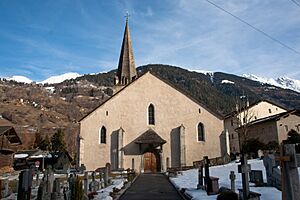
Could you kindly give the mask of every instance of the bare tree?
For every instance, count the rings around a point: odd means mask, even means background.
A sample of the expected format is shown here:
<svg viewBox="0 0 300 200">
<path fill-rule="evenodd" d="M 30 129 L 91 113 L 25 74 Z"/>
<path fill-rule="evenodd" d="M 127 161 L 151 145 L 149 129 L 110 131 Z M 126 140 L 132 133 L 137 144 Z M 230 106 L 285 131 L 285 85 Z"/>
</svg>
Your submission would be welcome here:
<svg viewBox="0 0 300 200">
<path fill-rule="evenodd" d="M 236 102 L 236 118 L 237 128 L 236 130 L 238 134 L 239 143 L 239 147 L 241 151 L 243 143 L 249 139 L 249 126 L 251 121 L 255 120 L 255 114 L 254 110 L 249 107 L 249 102 L 248 98 L 244 95 L 243 94 Z"/>
</svg>

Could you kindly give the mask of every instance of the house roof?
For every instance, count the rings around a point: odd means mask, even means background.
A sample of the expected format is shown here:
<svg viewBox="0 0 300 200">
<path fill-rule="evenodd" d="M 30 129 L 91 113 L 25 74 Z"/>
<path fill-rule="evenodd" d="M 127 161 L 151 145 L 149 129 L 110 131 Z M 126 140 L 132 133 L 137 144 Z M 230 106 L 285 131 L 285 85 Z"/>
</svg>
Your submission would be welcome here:
<svg viewBox="0 0 300 200">
<path fill-rule="evenodd" d="M 249 127 L 255 125 L 271 121 L 276 121 L 282 118 L 282 117 L 286 117 L 290 115 L 290 114 L 294 114 L 300 117 L 300 110 L 299 110 L 296 109 L 292 110 L 285 112 L 274 115 L 259 119 L 253 121 L 249 123 L 248 124 Z M 237 130 L 241 129 L 239 128 L 235 129 Z"/>
<path fill-rule="evenodd" d="M 4 135 L 11 144 L 22 144 L 22 143 L 14 128 L 15 127 L 9 126 L 1 126 L 0 124 L 0 136 L 3 135 Z"/>
<path fill-rule="evenodd" d="M 109 101 L 116 96 L 120 94 L 124 90 L 128 87 L 129 87 L 147 74 L 150 74 L 157 78 L 174 89 L 181 93 L 188 98 L 205 109 L 209 112 L 215 116 L 220 119 L 223 119 L 223 116 L 209 108 L 201 102 L 193 97 L 185 91 L 182 90 L 177 87 L 172 83 L 166 80 L 157 74 L 151 71 L 148 71 L 124 87 L 114 94 L 109 98 L 105 100 L 105 101 L 95 108 L 90 112 L 80 119 L 79 122 L 80 122 L 83 120 L 100 107 L 104 105 L 105 103 Z"/>
<path fill-rule="evenodd" d="M 153 129 L 149 129 L 133 141 L 134 143 L 139 144 L 162 144 L 166 143 L 166 140 L 162 139 Z"/>
<path fill-rule="evenodd" d="M 243 110 L 248 109 L 254 107 L 256 105 L 257 105 L 262 102 L 267 102 L 276 106 L 285 110 L 286 110 L 288 109 L 283 106 L 277 103 L 274 103 L 273 101 L 266 99 L 261 99 L 263 100 L 259 100 L 251 104 L 247 107 L 242 108 L 241 111 L 245 111 Z M 239 112 L 236 111 L 234 111 L 230 113 L 225 116 L 224 119 L 226 119 L 233 116 Z"/>
</svg>

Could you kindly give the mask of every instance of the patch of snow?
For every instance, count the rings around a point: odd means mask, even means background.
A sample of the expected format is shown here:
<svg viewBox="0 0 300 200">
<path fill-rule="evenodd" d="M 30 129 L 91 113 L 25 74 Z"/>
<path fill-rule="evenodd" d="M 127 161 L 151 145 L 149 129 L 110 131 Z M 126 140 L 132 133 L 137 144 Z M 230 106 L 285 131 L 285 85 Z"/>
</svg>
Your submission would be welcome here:
<svg viewBox="0 0 300 200">
<path fill-rule="evenodd" d="M 114 199 L 110 196 L 109 195 L 110 192 L 113 192 L 113 188 L 116 188 L 120 190 L 124 185 L 125 179 L 113 179 L 112 181 L 112 185 L 109 186 L 103 189 L 97 191 L 98 194 L 95 196 L 94 197 L 95 200 L 111 200 Z"/>
<path fill-rule="evenodd" d="M 67 73 L 55 76 L 52 76 L 43 81 L 37 83 L 47 84 L 45 83 L 52 84 L 60 83 L 62 82 L 69 79 L 74 79 L 80 76 L 81 76 L 81 75 L 77 73 L 76 73 L 71 72 Z"/>
<path fill-rule="evenodd" d="M 275 78 L 270 78 L 262 77 L 250 74 L 243 74 L 242 76 L 251 80 L 257 81 L 263 84 L 267 84 L 274 85 L 274 86 L 282 88 L 287 89 L 293 90 L 297 92 L 300 92 L 300 80 L 293 79 L 286 77 L 281 77 L 274 79 Z"/>
<path fill-rule="evenodd" d="M 15 75 L 13 76 L 5 79 L 10 80 L 11 80 L 22 83 L 29 83 L 27 84 L 34 82 L 32 80 L 24 76 Z"/>
<path fill-rule="evenodd" d="M 29 156 L 28 154 L 23 154 L 19 153 L 21 154 L 16 154 L 15 153 L 14 158 L 25 158 Z"/>
<path fill-rule="evenodd" d="M 226 80 L 222 80 L 221 83 L 224 84 L 236 84 L 232 81 Z"/>
<path fill-rule="evenodd" d="M 208 196 L 205 191 L 201 189 L 197 190 L 198 178 L 198 169 L 191 169 L 193 170 L 183 171 L 182 175 L 178 175 L 178 176 L 174 178 L 170 178 L 171 182 L 177 186 L 175 187 L 182 188 L 186 188 L 186 192 L 190 197 L 191 195 L 193 200 L 215 200 L 218 195 L 212 195 Z M 219 187 L 225 187 L 230 188 L 230 182 L 229 177 L 230 171 L 234 171 L 236 175 L 236 179 L 235 181 L 236 187 L 236 191 L 238 194 L 238 189 L 242 188 L 242 183 L 241 174 L 238 173 L 238 163 L 233 162 L 228 164 L 218 166 L 210 167 L 210 175 L 219 178 Z M 254 187 L 254 184 L 250 183 L 250 190 L 261 194 L 261 200 L 281 200 L 281 191 L 280 191 L 273 187 Z M 256 170 L 262 170 L 263 172 L 264 182 L 266 182 L 266 174 L 264 166 L 262 160 L 249 160 L 249 164 L 251 164 L 251 169 Z M 299 167 L 298 171 L 300 170 Z"/>
<path fill-rule="evenodd" d="M 46 90 L 52 93 L 55 91 L 55 87 L 51 86 L 53 87 L 45 87 Z"/>
</svg>

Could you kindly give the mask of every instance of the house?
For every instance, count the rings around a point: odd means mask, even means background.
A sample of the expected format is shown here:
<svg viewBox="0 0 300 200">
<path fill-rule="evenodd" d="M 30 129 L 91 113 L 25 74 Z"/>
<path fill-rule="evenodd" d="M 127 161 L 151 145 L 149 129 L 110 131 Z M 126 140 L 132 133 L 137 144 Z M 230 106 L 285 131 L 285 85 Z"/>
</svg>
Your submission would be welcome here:
<svg viewBox="0 0 300 200">
<path fill-rule="evenodd" d="M 141 76 L 137 77 L 133 53 L 128 24 L 128 20 L 126 20 L 125 29 L 117 73 L 114 82 L 115 93 L 107 100 L 87 115 L 80 120 L 80 133 L 78 139 L 78 166 L 84 164 L 88 170 L 94 170 L 105 165 L 110 162 L 112 170 L 132 168 L 138 172 L 151 172 L 164 171 L 170 167 L 179 167 L 192 165 L 194 161 L 203 159 L 203 156 L 218 157 L 221 155 L 221 149 L 220 136 L 223 131 L 223 121 L 221 116 L 210 109 L 200 102 L 192 98 L 184 91 L 182 91 L 152 72 L 148 72 Z"/>
<path fill-rule="evenodd" d="M 12 167 L 13 159 L 13 155 L 16 150 L 17 150 L 18 146 L 22 144 L 22 143 L 12 123 L 9 121 L 5 119 L 0 115 L 0 158 L 1 162 L 0 163 L 0 168 L 5 167 L 5 166 Z"/>
<path fill-rule="evenodd" d="M 294 130 L 300 133 L 300 111 L 298 110 L 291 110 L 286 112 L 285 112 L 259 119 L 253 121 L 248 124 L 248 133 L 249 139 L 252 138 L 258 139 L 261 142 L 266 144 L 274 141 L 280 144 L 282 141 L 287 139 L 287 135 L 289 131 Z M 238 127 L 237 132 L 241 131 Z M 241 141 L 243 141 L 243 138 L 241 138 Z"/>
<path fill-rule="evenodd" d="M 275 103 L 268 100 L 261 100 L 259 101 L 254 103 L 250 105 L 240 108 L 239 109 L 237 105 L 237 111 L 235 111 L 225 116 L 224 121 L 224 128 L 226 133 L 228 134 L 230 143 L 230 152 L 234 154 L 239 153 L 240 153 L 240 143 L 239 136 L 236 130 L 237 128 L 241 127 L 245 127 L 246 124 L 251 122 L 252 121 L 260 119 L 288 111 L 285 108 Z M 242 131 L 240 128 L 240 132 Z"/>
<path fill-rule="evenodd" d="M 41 170 L 49 168 L 53 169 L 55 172 L 66 173 L 71 166 L 72 159 L 68 153 L 69 152 L 51 152 L 51 153 L 43 151 L 36 149 L 32 150 L 27 150 L 19 151 L 15 154 L 14 159 L 14 169 L 17 170 L 32 168 L 36 167 L 36 163 L 40 164 L 39 165 L 38 167 L 40 171 Z"/>
</svg>

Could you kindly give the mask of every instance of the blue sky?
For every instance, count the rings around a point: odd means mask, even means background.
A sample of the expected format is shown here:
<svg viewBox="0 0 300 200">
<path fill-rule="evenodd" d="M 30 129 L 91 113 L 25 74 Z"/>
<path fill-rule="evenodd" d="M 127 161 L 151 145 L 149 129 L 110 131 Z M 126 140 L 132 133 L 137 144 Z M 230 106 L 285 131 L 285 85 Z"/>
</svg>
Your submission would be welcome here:
<svg viewBox="0 0 300 200">
<path fill-rule="evenodd" d="M 300 79 L 300 55 L 282 46 L 266 37 L 213 6 L 204 0 L 122 0 L 116 1 L 92 0 L 0 0 L 0 77 L 6 77 L 14 75 L 22 75 L 36 81 L 42 80 L 54 75 L 70 72 L 76 72 L 82 74 L 103 72 L 117 68 L 125 22 L 124 16 L 127 10 L 130 14 L 129 23 L 135 58 L 137 66 L 152 63 L 168 64 L 196 70 L 221 71 L 236 74 L 249 73 L 269 77 L 287 76 L 291 78 Z M 299 52 L 300 52 L 300 7 L 288 0 L 210 0 L 215 3 Z"/>
</svg>

